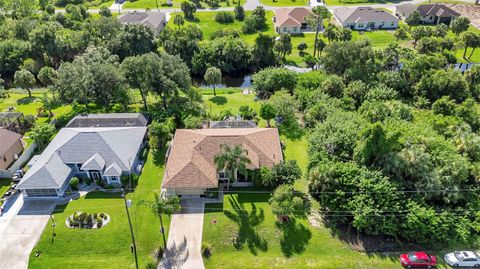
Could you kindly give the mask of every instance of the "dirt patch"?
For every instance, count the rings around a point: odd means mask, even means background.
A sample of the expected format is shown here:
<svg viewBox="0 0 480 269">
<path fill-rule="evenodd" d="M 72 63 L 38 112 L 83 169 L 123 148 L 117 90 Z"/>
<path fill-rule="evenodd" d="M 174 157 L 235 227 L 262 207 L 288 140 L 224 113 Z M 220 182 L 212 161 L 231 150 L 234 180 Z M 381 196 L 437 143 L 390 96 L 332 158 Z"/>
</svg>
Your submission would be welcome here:
<svg viewBox="0 0 480 269">
<path fill-rule="evenodd" d="M 468 18 L 471 22 L 471 24 L 477 28 L 478 29 L 480 29 L 480 5 L 464 4 L 453 4 L 449 6 L 454 10 L 459 13 L 463 16 Z"/>
</svg>

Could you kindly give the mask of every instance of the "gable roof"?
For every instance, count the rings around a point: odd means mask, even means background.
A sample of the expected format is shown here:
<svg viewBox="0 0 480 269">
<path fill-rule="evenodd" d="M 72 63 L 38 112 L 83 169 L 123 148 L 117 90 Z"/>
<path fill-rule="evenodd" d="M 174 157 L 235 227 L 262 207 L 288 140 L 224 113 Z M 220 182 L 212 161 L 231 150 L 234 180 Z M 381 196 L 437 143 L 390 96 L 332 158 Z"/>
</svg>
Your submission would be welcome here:
<svg viewBox="0 0 480 269">
<path fill-rule="evenodd" d="M 142 145 L 142 142 L 148 127 L 119 127 L 109 128 L 103 127 L 101 128 L 63 128 L 59 132 L 32 166 L 27 172 L 17 187 L 21 189 L 29 188 L 33 186 L 36 188 L 55 188 L 56 186 L 45 180 L 44 168 L 54 164 L 62 163 L 62 167 L 71 164 L 84 164 L 90 167 L 99 166 L 108 167 L 115 163 L 123 171 L 130 171 L 136 156 Z M 65 181 L 70 171 L 63 170 L 50 174 L 54 181 Z M 52 158 L 52 156 L 58 156 L 58 158 Z"/>
<path fill-rule="evenodd" d="M 130 127 L 147 126 L 148 120 L 143 114 L 139 113 L 106 113 L 102 114 L 96 114 L 78 115 L 73 118 L 66 126 L 67 128 L 102 127 Z"/>
<path fill-rule="evenodd" d="M 105 166 L 105 161 L 100 154 L 96 153 L 95 154 L 86 161 L 85 161 L 81 167 L 81 170 L 103 170 L 103 169 Z"/>
<path fill-rule="evenodd" d="M 6 154 L 9 149 L 19 141 L 22 137 L 23 136 L 19 134 L 6 129 L 1 128 L 3 129 L 0 129 L 0 142 L 1 140 L 0 147 L 0 157 Z"/>
<path fill-rule="evenodd" d="M 51 155 L 46 164 L 36 169 L 35 174 L 35 180 L 24 180 L 30 170 L 27 173 L 22 181 L 18 184 L 17 188 L 31 189 L 50 188 L 61 188 L 72 172 L 72 168 L 65 164 L 57 152 Z"/>
<path fill-rule="evenodd" d="M 302 23 L 305 23 L 305 18 L 312 14 L 311 10 L 303 7 L 296 7 L 292 8 L 280 8 L 275 10 L 275 19 L 276 17 L 275 25 L 281 27 L 292 27 L 296 26 L 300 27 Z"/>
<path fill-rule="evenodd" d="M 214 188 L 218 186 L 217 171 L 214 161 L 214 156 L 221 151 L 220 144 L 236 145 L 240 145 L 248 151 L 247 155 L 251 162 L 246 167 L 250 169 L 257 169 L 264 166 L 271 167 L 275 164 L 281 162 L 283 158 L 278 132 L 275 128 L 231 128 L 227 129 L 177 129 L 174 138 L 171 143 L 169 156 L 168 157 L 163 180 L 162 187 L 167 188 Z"/>
<path fill-rule="evenodd" d="M 118 17 L 119 22 L 122 23 L 136 23 L 145 25 L 151 28 L 156 31 L 165 21 L 166 17 L 166 14 L 162 12 L 155 11 L 153 12 L 149 11 L 147 12 L 135 11 L 133 12 L 127 13 Z"/>
<path fill-rule="evenodd" d="M 110 165 L 110 166 L 106 168 L 103 174 L 105 176 L 121 176 L 122 172 L 121 168 L 115 162 Z"/>
<path fill-rule="evenodd" d="M 443 4 L 436 3 L 434 4 L 428 4 L 416 6 L 411 4 L 403 4 L 396 7 L 396 13 L 400 14 L 403 16 L 407 17 L 416 10 L 423 17 L 427 16 L 450 17 L 457 17 L 461 15 L 449 7 Z"/>
<path fill-rule="evenodd" d="M 399 21 L 399 19 L 391 14 L 383 10 L 376 9 L 371 7 L 359 7 L 355 8 L 341 7 L 342 8 L 335 9 L 334 13 L 339 20 L 343 23 L 345 22 L 350 23 L 367 22 L 390 21 Z"/>
</svg>

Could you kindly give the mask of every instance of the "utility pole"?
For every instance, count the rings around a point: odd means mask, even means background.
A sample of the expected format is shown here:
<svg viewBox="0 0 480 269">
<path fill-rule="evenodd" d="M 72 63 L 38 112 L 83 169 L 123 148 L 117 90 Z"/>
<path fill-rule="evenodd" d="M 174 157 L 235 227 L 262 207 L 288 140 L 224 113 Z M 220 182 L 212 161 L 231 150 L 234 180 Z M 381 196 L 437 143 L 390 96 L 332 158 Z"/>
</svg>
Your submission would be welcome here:
<svg viewBox="0 0 480 269">
<path fill-rule="evenodd" d="M 131 221 L 128 208 L 129 206 L 127 203 L 126 197 L 125 194 L 123 187 L 122 190 L 122 196 L 124 200 L 125 207 L 128 219 L 130 229 L 132 244 L 132 249 L 134 253 L 136 269 L 138 269 L 138 262 L 136 245 L 134 235 Z"/>
<path fill-rule="evenodd" d="M 55 222 L 54 217 L 51 213 L 50 215 L 50 218 L 52 222 L 52 244 L 54 243 L 54 239 L 56 235 L 55 230 L 56 223 Z"/>
</svg>

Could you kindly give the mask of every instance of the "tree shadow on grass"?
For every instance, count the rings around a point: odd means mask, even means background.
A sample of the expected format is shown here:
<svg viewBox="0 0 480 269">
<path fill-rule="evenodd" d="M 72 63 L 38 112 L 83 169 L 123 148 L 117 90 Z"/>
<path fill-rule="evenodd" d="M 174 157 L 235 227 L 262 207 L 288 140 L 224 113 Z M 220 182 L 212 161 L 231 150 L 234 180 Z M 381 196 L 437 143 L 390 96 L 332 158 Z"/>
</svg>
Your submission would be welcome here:
<svg viewBox="0 0 480 269">
<path fill-rule="evenodd" d="M 217 105 L 222 105 L 226 104 L 228 100 L 227 99 L 226 97 L 222 96 L 216 96 L 209 99 L 209 101 L 210 101 Z"/>
<path fill-rule="evenodd" d="M 252 208 L 250 212 L 246 209 L 244 205 L 240 203 L 235 199 L 229 196 L 229 201 L 233 209 L 233 211 L 226 210 L 224 213 L 226 217 L 235 222 L 239 227 L 238 234 L 234 240 L 234 244 L 235 248 L 240 249 L 246 244 L 250 251 L 253 255 L 257 255 L 258 251 L 259 250 L 264 252 L 268 250 L 268 245 L 266 240 L 262 236 L 258 234 L 255 227 L 262 223 L 265 219 L 264 212 L 262 208 L 258 209 L 253 203 L 251 204 Z"/>
<path fill-rule="evenodd" d="M 282 232 L 283 236 L 280 240 L 281 249 L 285 257 L 290 257 L 295 254 L 300 254 L 305 251 L 307 245 L 309 241 L 312 236 L 310 229 L 301 223 L 297 222 L 295 218 L 291 218 L 286 222 L 277 222 L 276 225 Z"/>
<path fill-rule="evenodd" d="M 37 97 L 33 96 L 31 97 L 23 97 L 19 99 L 16 101 L 17 105 L 24 105 L 29 104 L 37 100 Z"/>
</svg>

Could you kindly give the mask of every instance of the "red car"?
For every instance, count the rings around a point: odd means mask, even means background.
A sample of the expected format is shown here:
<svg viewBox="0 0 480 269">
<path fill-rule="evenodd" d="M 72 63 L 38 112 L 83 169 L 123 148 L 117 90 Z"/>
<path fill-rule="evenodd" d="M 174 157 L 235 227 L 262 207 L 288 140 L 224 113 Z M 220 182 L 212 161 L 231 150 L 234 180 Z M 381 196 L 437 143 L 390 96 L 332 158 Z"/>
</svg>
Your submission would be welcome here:
<svg viewBox="0 0 480 269">
<path fill-rule="evenodd" d="M 400 261 L 402 266 L 408 268 L 435 268 L 437 264 L 436 260 L 436 256 L 430 255 L 424 252 L 413 252 L 411 253 L 405 254 L 401 254 L 400 257 Z"/>
</svg>

